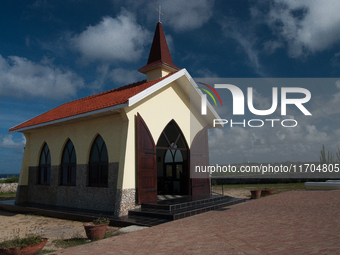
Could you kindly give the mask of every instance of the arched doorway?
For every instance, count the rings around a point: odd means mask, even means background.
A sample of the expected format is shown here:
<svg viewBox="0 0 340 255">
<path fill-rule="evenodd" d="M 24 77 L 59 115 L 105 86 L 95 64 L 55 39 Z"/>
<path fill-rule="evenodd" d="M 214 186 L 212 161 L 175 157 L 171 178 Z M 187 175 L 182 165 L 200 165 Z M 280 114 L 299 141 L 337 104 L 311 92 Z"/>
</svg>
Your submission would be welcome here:
<svg viewBox="0 0 340 255">
<path fill-rule="evenodd" d="M 185 139 L 180 129 L 173 119 L 164 129 L 156 145 L 157 167 L 157 195 L 189 195 L 189 178 L 188 147 Z"/>
</svg>

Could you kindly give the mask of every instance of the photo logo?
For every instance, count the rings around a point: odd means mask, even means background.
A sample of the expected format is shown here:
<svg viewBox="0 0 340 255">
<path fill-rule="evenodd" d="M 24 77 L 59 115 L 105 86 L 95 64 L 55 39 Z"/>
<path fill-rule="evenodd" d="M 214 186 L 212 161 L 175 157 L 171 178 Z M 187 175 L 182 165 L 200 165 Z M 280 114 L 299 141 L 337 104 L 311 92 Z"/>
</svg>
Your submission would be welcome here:
<svg viewBox="0 0 340 255">
<path fill-rule="evenodd" d="M 207 99 L 206 94 L 203 94 L 201 98 L 201 113 L 202 115 L 206 115 L 207 114 L 206 110 L 207 104 Z M 214 88 L 207 84 L 201 82 L 197 82 L 208 88 L 212 91 L 214 92 L 214 93 L 217 97 L 218 98 L 221 105 L 222 107 L 222 102 L 220 97 L 216 90 Z M 201 90 L 205 92 L 211 97 L 214 102 L 215 106 L 217 106 L 217 105 L 216 101 L 214 97 L 211 93 L 211 92 L 206 89 L 202 88 L 198 88 Z"/>
<path fill-rule="evenodd" d="M 308 102 L 311 98 L 311 94 L 310 91 L 304 88 L 296 87 L 282 87 L 280 93 L 281 91 L 281 115 L 284 116 L 286 115 L 286 109 L 288 104 L 295 105 L 305 116 L 311 116 L 312 114 L 307 110 L 303 104 Z M 241 89 L 235 85 L 229 84 L 215 84 L 215 88 L 227 89 L 231 92 L 233 99 L 233 115 L 245 115 L 245 97 Z M 254 107 L 253 100 L 253 88 L 248 86 L 247 91 L 247 102 L 248 108 L 251 113 L 255 115 L 262 116 L 273 114 L 276 110 L 278 106 L 279 97 L 278 94 L 278 88 L 273 86 L 272 91 L 272 104 L 270 108 L 265 110 L 259 110 Z M 265 122 L 271 122 L 273 128 L 275 121 L 281 121 L 278 119 L 265 119 L 265 121 L 258 119 L 252 119 L 247 122 L 249 127 L 262 127 Z M 206 116 L 207 112 L 207 98 L 205 93 L 201 97 L 201 114 Z M 284 119 L 281 123 L 282 126 L 287 127 L 294 127 L 297 125 L 297 121 L 294 119 Z M 218 98 L 222 107 L 222 102 L 219 95 L 214 88 L 204 83 L 198 82 L 213 91 Z M 216 124 L 223 125 L 228 123 L 228 120 L 222 119 L 215 119 L 213 124 L 214 128 Z M 217 105 L 216 101 L 213 96 L 208 90 L 203 88 L 198 88 L 210 95 L 214 102 L 216 107 Z M 287 98 L 289 93 L 299 94 L 301 96 L 298 98 Z M 234 122 L 234 126 L 236 124 L 246 127 L 246 120 L 242 120 L 244 121 L 238 123 Z M 285 124 L 287 121 L 295 123 L 292 125 L 287 125 Z M 230 120 L 231 127 L 233 126 L 233 122 L 234 121 Z M 254 125 L 254 121 L 258 123 L 257 125 Z"/>
</svg>

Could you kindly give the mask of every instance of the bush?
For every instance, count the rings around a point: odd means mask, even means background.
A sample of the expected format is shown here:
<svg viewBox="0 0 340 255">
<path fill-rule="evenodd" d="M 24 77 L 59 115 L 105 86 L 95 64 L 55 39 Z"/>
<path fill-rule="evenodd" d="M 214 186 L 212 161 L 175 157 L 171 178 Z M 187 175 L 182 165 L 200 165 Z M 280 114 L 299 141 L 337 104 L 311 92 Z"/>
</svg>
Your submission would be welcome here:
<svg viewBox="0 0 340 255">
<path fill-rule="evenodd" d="M 32 235 L 24 238 L 16 238 L 12 240 L 5 241 L 1 243 L 0 242 L 0 247 L 3 248 L 8 248 L 12 247 L 16 248 L 25 247 L 29 245 L 41 243 L 40 242 L 44 239 L 40 236 L 36 236 Z"/>
<path fill-rule="evenodd" d="M 19 177 L 14 176 L 3 180 L 0 180 L 0 183 L 18 183 L 19 179 Z"/>
<path fill-rule="evenodd" d="M 97 225 L 105 224 L 109 222 L 110 222 L 110 220 L 102 217 L 100 217 L 92 222 L 94 223 L 92 224 Z"/>
</svg>

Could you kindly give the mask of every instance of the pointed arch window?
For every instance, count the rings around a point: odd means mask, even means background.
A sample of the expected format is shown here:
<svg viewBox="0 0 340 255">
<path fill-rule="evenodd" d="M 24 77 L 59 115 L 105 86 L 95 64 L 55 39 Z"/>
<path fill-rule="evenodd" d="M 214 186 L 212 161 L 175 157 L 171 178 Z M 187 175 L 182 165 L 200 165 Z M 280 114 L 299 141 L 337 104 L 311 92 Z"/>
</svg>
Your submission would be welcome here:
<svg viewBox="0 0 340 255">
<path fill-rule="evenodd" d="M 76 154 L 74 146 L 71 140 L 70 141 L 69 139 L 64 148 L 61 165 L 61 184 L 64 185 L 76 185 Z"/>
<path fill-rule="evenodd" d="M 158 194 L 169 194 L 176 195 L 180 194 L 183 195 L 189 194 L 189 186 L 188 151 L 188 147 L 185 138 L 176 122 L 172 119 L 164 129 L 158 140 L 157 145 L 157 155 L 159 160 L 157 165 L 158 175 Z"/>
<path fill-rule="evenodd" d="M 50 151 L 48 146 L 47 143 L 45 143 L 41 152 L 39 164 L 39 184 L 50 184 L 50 180 L 51 162 Z"/>
<path fill-rule="evenodd" d="M 157 148 L 162 149 L 166 149 L 170 148 L 173 150 L 187 150 L 187 145 L 184 137 L 182 133 L 177 125 L 174 120 L 170 121 L 163 131 L 157 143 Z M 175 156 L 174 152 L 172 154 Z"/>
<path fill-rule="evenodd" d="M 93 143 L 90 154 L 89 167 L 89 185 L 92 186 L 107 186 L 108 184 L 108 154 L 106 145 L 103 139 L 99 134 Z"/>
<path fill-rule="evenodd" d="M 170 149 L 166 150 L 164 162 L 167 163 L 176 163 L 183 162 L 183 158 L 182 151 L 180 150 L 176 150 L 177 146 L 177 145 L 174 144 L 174 142 L 171 143 L 171 148 L 175 148 L 174 149 Z"/>
</svg>

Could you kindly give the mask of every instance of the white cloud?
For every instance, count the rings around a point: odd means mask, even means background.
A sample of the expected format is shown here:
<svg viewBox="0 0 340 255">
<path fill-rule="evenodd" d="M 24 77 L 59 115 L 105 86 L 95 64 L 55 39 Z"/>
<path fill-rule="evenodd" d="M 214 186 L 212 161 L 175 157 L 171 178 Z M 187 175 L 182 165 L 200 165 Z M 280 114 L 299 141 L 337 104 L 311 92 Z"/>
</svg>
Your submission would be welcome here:
<svg viewBox="0 0 340 255">
<path fill-rule="evenodd" d="M 326 97 L 318 96 L 314 102 L 312 106 L 313 107 L 311 111 L 313 116 L 313 118 L 326 118 L 332 115 L 340 113 L 340 107 L 339 109 L 340 101 L 340 92 L 336 92 L 331 95 L 332 96 Z M 338 79 L 335 83 L 335 87 L 340 90 L 340 82 Z"/>
<path fill-rule="evenodd" d="M 110 66 L 103 64 L 105 65 L 98 66 L 97 69 L 97 79 L 90 85 L 94 89 L 98 89 L 102 87 L 104 83 L 110 80 L 115 83 L 113 85 L 114 88 L 118 85 L 125 85 L 133 83 L 141 80 L 145 80 L 145 75 L 138 72 L 139 71 L 133 70 L 129 70 L 121 68 L 118 68 L 110 70 Z"/>
<path fill-rule="evenodd" d="M 156 9 L 158 9 L 161 5 L 161 11 L 164 15 L 161 15 L 161 22 L 172 27 L 175 31 L 179 31 L 181 32 L 194 29 L 201 27 L 204 23 L 208 22 L 212 16 L 214 4 L 215 0 L 175 0 L 171 1 L 167 0 L 141 0 L 137 1 L 133 0 L 114 0 L 115 4 L 119 5 L 123 5 L 127 8 L 139 13 L 150 22 L 157 23 L 159 14 Z"/>
<path fill-rule="evenodd" d="M 202 68 L 198 70 L 196 70 L 197 77 L 208 78 L 218 78 L 218 75 L 214 72 L 210 70 L 207 68 Z"/>
<path fill-rule="evenodd" d="M 142 74 L 137 71 L 133 70 L 128 70 L 120 68 L 117 68 L 110 71 L 109 76 L 111 80 L 117 84 L 128 84 L 132 83 L 145 79 L 145 75 Z"/>
<path fill-rule="evenodd" d="M 15 150 L 22 151 L 25 146 L 26 142 L 24 135 L 22 135 L 21 139 L 17 139 L 15 140 L 13 139 L 13 135 L 0 135 L 0 147 L 8 149 L 13 149 Z"/>
<path fill-rule="evenodd" d="M 340 52 L 336 52 L 338 53 L 335 53 L 331 60 L 332 64 L 335 66 L 340 66 L 340 61 L 339 63 L 340 57 Z"/>
<path fill-rule="evenodd" d="M 336 86 L 339 90 L 340 88 L 340 80 L 337 80 L 336 82 Z"/>
<path fill-rule="evenodd" d="M 137 24 L 134 16 L 123 9 L 121 13 L 116 18 L 108 17 L 104 17 L 100 23 L 94 26 L 88 26 L 87 29 L 78 35 L 74 36 L 70 41 L 75 49 L 76 49 L 82 54 L 82 59 L 86 62 L 96 61 L 96 60 L 109 62 L 116 61 L 123 61 L 130 62 L 139 60 L 144 50 L 144 45 L 149 43 L 151 37 L 151 33 Z"/>
<path fill-rule="evenodd" d="M 237 41 L 239 45 L 245 53 L 249 61 L 249 65 L 253 68 L 255 72 L 262 76 L 267 76 L 265 71 L 259 60 L 259 51 L 256 44 L 258 40 L 257 36 L 252 32 L 253 28 L 253 24 L 242 24 L 242 22 L 230 17 L 226 17 L 224 21 L 220 23 L 222 27 L 223 35 L 227 38 L 231 38 Z"/>
<path fill-rule="evenodd" d="M 278 49 L 287 48 L 288 55 L 293 58 L 303 58 L 309 55 L 329 49 L 340 42 L 340 15 L 337 13 L 340 8 L 340 2 L 336 0 L 321 1 L 317 0 L 274 0 L 272 1 L 252 1 L 252 5 L 249 10 L 251 16 L 251 20 L 244 20 L 227 16 L 221 21 L 222 30 L 225 37 L 235 39 L 248 58 L 249 63 L 256 73 L 262 76 L 268 76 L 260 61 L 261 54 L 272 54 Z M 339 64 L 339 55 L 336 53 L 332 59 L 334 66 Z M 269 34 L 262 29 L 266 24 L 273 33 L 268 39 Z"/>
<path fill-rule="evenodd" d="M 339 146 L 339 141 L 334 138 L 335 133 L 331 131 L 327 133 L 323 131 L 318 130 L 316 126 L 312 125 L 298 125 L 297 127 L 287 128 L 281 127 L 277 121 L 276 125 L 273 129 L 267 122 L 262 128 L 246 128 L 238 126 L 230 127 L 229 123 L 223 128 L 210 130 L 209 137 L 210 163 L 224 163 L 242 163 L 245 157 L 248 161 L 263 163 L 267 162 L 304 161 L 319 161 L 319 153 L 324 143 L 332 151 Z"/>
<path fill-rule="evenodd" d="M 275 52 L 278 48 L 280 48 L 284 47 L 284 44 L 283 43 L 278 41 L 272 40 L 273 41 L 268 41 L 263 43 L 264 52 L 267 54 L 271 54 Z"/>
<path fill-rule="evenodd" d="M 281 45 L 282 41 L 287 43 L 289 47 L 289 55 L 292 57 L 299 57 L 311 53 L 324 50 L 339 42 L 340 40 L 340 15 L 339 17 L 340 2 L 336 0 L 321 1 L 317 0 L 302 0 L 298 1 L 292 0 L 274 0 L 267 15 L 265 17 L 265 21 L 273 31 L 273 32 L 279 36 L 279 41 L 277 45 Z M 259 12 L 254 12 L 255 17 Z"/>
<path fill-rule="evenodd" d="M 0 55 L 0 95 L 4 96 L 21 97 L 27 96 L 36 97 L 43 97 L 51 99 L 58 99 L 76 95 L 77 90 L 85 85 L 82 78 L 78 77 L 77 74 L 67 69 L 61 69 L 52 64 L 52 60 L 47 59 L 43 59 L 40 63 L 36 63 L 24 58 L 16 56 L 9 56 L 7 60 Z"/>
<path fill-rule="evenodd" d="M 195 29 L 200 27 L 210 19 L 213 13 L 212 9 L 214 5 L 214 1 L 210 0 L 188 0 L 184 1 L 180 0 L 166 1 L 168 0 L 161 0 L 163 1 L 158 1 L 162 8 L 162 13 L 164 13 L 161 18 L 164 23 L 169 24 L 174 30 L 181 31 Z M 149 3 L 150 10 L 155 9 L 155 3 Z"/>
<path fill-rule="evenodd" d="M 258 92 L 254 87 L 252 91 L 253 97 L 253 106 L 258 110 L 266 110 L 271 108 L 272 106 L 272 98 L 263 96 L 262 94 Z"/>
</svg>

